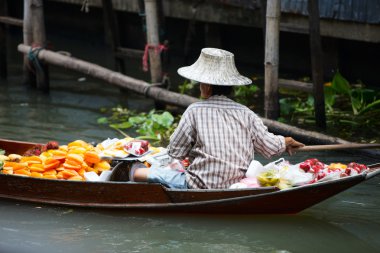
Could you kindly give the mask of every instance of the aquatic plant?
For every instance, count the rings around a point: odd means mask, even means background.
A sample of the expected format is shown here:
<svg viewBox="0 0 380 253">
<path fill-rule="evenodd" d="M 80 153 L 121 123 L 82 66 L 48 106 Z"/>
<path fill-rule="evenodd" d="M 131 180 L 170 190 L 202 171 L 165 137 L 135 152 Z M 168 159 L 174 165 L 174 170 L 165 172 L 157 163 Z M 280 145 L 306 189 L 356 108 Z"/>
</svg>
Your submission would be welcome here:
<svg viewBox="0 0 380 253">
<path fill-rule="evenodd" d="M 254 97 L 258 95 L 258 93 L 260 90 L 258 86 L 254 84 L 250 84 L 252 85 L 238 86 L 234 86 L 233 89 L 232 93 L 232 97 L 235 101 L 247 106 L 250 107 L 254 104 Z M 193 96 L 199 96 L 199 88 L 197 84 L 197 82 L 188 81 L 186 80 L 185 82 L 178 86 L 179 91 L 181 94 L 185 94 Z M 253 80 L 257 80 L 256 76 Z"/>
<path fill-rule="evenodd" d="M 254 103 L 254 96 L 258 94 L 259 90 L 258 86 L 254 84 L 250 84 L 252 85 L 236 86 L 234 86 L 233 91 L 233 97 L 235 101 L 245 105 L 249 107 Z"/>
<path fill-rule="evenodd" d="M 377 129 L 380 129 L 380 122 L 377 120 L 380 116 L 380 94 L 374 90 L 366 88 L 362 83 L 351 85 L 337 70 L 331 82 L 326 83 L 324 88 L 326 115 L 328 128 L 327 132 L 333 133 L 343 138 L 372 138 L 380 135 Z M 294 123 L 304 127 L 315 123 L 314 108 L 314 98 L 310 95 L 299 94 L 280 99 L 281 111 L 281 121 L 289 123 Z M 367 131 L 362 130 L 367 129 Z"/>
<path fill-rule="evenodd" d="M 140 135 L 134 138 L 140 139 L 151 140 L 153 144 L 157 144 L 164 145 L 168 143 L 170 136 L 174 130 L 177 126 L 179 121 L 179 117 L 174 117 L 170 112 L 166 111 L 160 111 L 152 110 L 148 113 L 142 112 L 138 112 L 134 111 L 118 106 L 109 110 L 105 109 L 101 110 L 105 113 L 110 113 L 109 117 L 103 117 L 98 119 L 98 124 L 108 124 L 112 128 L 116 130 L 125 136 L 129 136 L 124 132 L 127 129 L 133 129 Z"/>
</svg>

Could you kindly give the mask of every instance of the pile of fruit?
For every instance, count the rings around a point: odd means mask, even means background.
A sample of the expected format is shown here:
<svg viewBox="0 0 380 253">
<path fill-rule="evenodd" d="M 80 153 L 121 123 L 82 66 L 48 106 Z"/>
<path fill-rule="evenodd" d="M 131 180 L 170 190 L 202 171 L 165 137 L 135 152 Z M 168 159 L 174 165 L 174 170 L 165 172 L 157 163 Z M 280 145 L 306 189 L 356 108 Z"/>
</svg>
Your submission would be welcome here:
<svg viewBox="0 0 380 253">
<path fill-rule="evenodd" d="M 111 167 L 108 161 L 99 158 L 100 149 L 82 140 L 77 140 L 65 145 L 60 146 L 55 142 L 51 142 L 44 146 L 37 146 L 26 152 L 23 156 L 15 154 L 11 154 L 7 156 L 2 155 L 0 158 L 3 162 L 3 166 L 0 173 L 5 174 L 11 174 L 16 175 L 50 179 L 77 180 L 84 181 L 84 173 L 93 171 L 99 174 L 103 171 L 110 170 Z"/>
<path fill-rule="evenodd" d="M 233 187 L 262 187 L 275 186 L 281 189 L 285 189 L 297 186 L 312 184 L 318 182 L 333 180 L 349 176 L 357 175 L 368 170 L 366 165 L 353 162 L 348 164 L 336 163 L 326 164 L 314 158 L 305 160 L 301 163 L 293 165 L 286 161 L 281 159 L 264 166 L 260 164 L 255 167 L 253 167 L 251 172 L 246 179 L 250 179 L 250 182 L 244 181 L 239 182 L 241 184 Z"/>
<path fill-rule="evenodd" d="M 314 174 L 314 179 L 309 183 L 313 183 L 323 179 L 330 175 L 334 174 L 336 178 L 337 177 L 344 177 L 356 175 L 361 173 L 368 169 L 366 165 L 353 162 L 349 163 L 348 165 L 340 163 L 332 163 L 328 165 L 321 162 L 315 158 L 311 158 L 313 159 L 308 159 L 303 162 L 299 164 L 299 168 L 305 172 Z"/>
</svg>

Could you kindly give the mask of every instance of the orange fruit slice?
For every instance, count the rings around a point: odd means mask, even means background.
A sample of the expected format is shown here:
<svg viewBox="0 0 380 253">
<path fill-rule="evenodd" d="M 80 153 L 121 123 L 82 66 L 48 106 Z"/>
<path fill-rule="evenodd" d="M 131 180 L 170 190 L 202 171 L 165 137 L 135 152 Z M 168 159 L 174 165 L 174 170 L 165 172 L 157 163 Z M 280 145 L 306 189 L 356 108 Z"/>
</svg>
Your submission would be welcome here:
<svg viewBox="0 0 380 253">
<path fill-rule="evenodd" d="M 43 176 L 43 174 L 41 173 L 35 172 L 31 172 L 31 177 L 38 178 L 42 178 Z"/>
<path fill-rule="evenodd" d="M 84 153 L 84 160 L 88 163 L 99 163 L 101 160 L 98 154 L 94 151 L 86 151 L 88 152 Z"/>
<path fill-rule="evenodd" d="M 34 164 L 30 166 L 29 169 L 31 172 L 36 172 L 40 173 L 45 171 L 45 170 L 42 164 Z"/>
<path fill-rule="evenodd" d="M 83 181 L 83 178 L 80 176 L 73 176 L 69 178 L 68 179 L 68 180 Z"/>
<path fill-rule="evenodd" d="M 20 170 L 14 171 L 15 176 L 16 175 L 18 175 L 31 176 L 31 174 L 28 170 L 24 169 L 18 169 Z"/>
<path fill-rule="evenodd" d="M 40 157 L 36 156 L 30 156 L 28 157 L 23 157 L 21 158 L 21 162 L 25 162 L 28 163 L 29 167 L 32 164 L 38 164 L 42 163 L 42 159 Z"/>
<path fill-rule="evenodd" d="M 74 164 L 81 165 L 84 161 L 84 159 L 82 155 L 76 154 L 68 154 L 66 158 L 66 162 L 68 162 L 72 164 Z"/>
<path fill-rule="evenodd" d="M 57 176 L 52 174 L 46 174 L 48 175 L 43 175 L 43 178 L 48 179 L 57 179 Z"/>
<path fill-rule="evenodd" d="M 111 166 L 110 165 L 107 161 L 102 161 L 100 162 L 95 164 L 94 167 L 95 170 L 102 171 L 110 170 Z"/>
</svg>

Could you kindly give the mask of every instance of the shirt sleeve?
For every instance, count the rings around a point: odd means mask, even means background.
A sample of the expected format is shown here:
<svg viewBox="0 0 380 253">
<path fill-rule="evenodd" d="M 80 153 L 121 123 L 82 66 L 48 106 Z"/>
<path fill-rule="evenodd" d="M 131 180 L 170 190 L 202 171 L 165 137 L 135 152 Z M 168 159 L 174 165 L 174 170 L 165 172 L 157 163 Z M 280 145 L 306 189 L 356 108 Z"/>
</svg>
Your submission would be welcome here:
<svg viewBox="0 0 380 253">
<path fill-rule="evenodd" d="M 279 155 L 285 151 L 286 147 L 285 143 L 285 139 L 283 136 L 274 134 L 269 132 L 267 127 L 266 127 L 261 119 L 256 115 L 254 115 L 252 123 L 254 127 L 254 140 L 253 138 L 255 152 L 256 151 L 262 155 L 267 158 L 277 155 Z"/>
<path fill-rule="evenodd" d="M 168 154 L 172 157 L 178 159 L 183 159 L 188 156 L 195 142 L 195 137 L 196 133 L 194 128 L 192 127 L 191 120 L 191 116 L 188 110 L 183 114 L 178 126 L 173 133 L 170 138 L 170 142 L 167 148 L 168 150 Z"/>
</svg>

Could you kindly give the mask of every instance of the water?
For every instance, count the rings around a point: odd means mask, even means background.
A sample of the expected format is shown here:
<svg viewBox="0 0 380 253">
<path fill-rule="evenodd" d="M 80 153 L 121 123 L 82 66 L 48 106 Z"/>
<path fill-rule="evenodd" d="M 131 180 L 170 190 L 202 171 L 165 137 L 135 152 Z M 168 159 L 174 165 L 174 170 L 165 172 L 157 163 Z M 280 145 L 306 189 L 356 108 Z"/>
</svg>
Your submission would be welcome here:
<svg viewBox="0 0 380 253">
<path fill-rule="evenodd" d="M 0 252 L 188 252 L 274 252 L 278 253 L 299 252 L 380 252 L 380 178 L 376 177 L 331 198 L 296 215 L 276 215 L 242 216 L 171 214 L 86 209 L 41 205 L 0 199 Z M 0 132 L 2 138 L 41 142 L 45 142 L 54 139 L 63 144 L 78 139 L 97 142 L 109 137 L 121 137 L 117 132 L 96 123 L 97 118 L 103 116 L 99 111 L 99 107 L 110 107 L 119 104 L 133 108 L 148 110 L 153 107 L 153 101 L 121 93 L 117 88 L 92 80 L 78 81 L 83 75 L 63 72 L 52 68 L 51 89 L 50 95 L 21 85 L 20 68 L 17 62 L 10 66 L 10 77 L 7 82 L 1 81 L 0 104 Z M 316 152 L 314 153 L 299 153 L 292 157 L 284 157 L 295 163 L 311 157 L 316 157 L 325 162 L 349 162 L 354 161 L 372 164 L 375 160 L 355 154 L 342 152 Z"/>
</svg>

